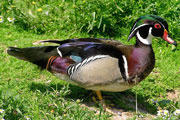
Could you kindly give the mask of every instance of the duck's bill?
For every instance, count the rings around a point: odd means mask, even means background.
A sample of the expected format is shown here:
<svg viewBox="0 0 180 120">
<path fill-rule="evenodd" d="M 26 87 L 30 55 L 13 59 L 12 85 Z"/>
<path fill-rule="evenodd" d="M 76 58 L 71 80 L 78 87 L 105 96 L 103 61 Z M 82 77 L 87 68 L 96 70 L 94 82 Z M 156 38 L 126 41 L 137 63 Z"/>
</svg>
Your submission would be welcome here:
<svg viewBox="0 0 180 120">
<path fill-rule="evenodd" d="M 168 32 L 165 28 L 164 33 L 164 34 L 162 38 L 167 41 L 167 42 L 176 46 L 177 46 L 177 42 L 175 41 L 168 35 Z"/>
</svg>

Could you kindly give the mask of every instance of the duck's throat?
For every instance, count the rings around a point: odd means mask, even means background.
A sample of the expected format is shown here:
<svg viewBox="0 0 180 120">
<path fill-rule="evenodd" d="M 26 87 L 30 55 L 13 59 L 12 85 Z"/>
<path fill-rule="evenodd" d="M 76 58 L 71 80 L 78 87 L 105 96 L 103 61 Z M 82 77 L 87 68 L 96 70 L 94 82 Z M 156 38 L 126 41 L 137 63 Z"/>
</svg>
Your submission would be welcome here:
<svg viewBox="0 0 180 120">
<path fill-rule="evenodd" d="M 141 30 L 141 35 L 139 30 L 138 32 L 137 30 L 136 36 L 138 40 L 142 43 L 146 45 L 151 45 L 152 44 L 152 40 L 153 36 L 151 33 L 152 33 L 152 29 L 150 26 L 148 33 L 147 31 L 147 35 L 144 39 L 144 37 L 142 34 L 141 36 L 142 32 Z"/>
</svg>

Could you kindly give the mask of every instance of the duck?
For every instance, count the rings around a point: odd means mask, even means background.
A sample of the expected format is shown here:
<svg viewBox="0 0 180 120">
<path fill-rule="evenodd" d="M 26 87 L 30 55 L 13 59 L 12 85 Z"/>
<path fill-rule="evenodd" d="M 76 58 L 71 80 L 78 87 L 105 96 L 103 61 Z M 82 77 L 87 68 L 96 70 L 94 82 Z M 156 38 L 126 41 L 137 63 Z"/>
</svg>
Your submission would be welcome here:
<svg viewBox="0 0 180 120">
<path fill-rule="evenodd" d="M 101 91 L 118 92 L 124 91 L 133 87 L 138 84 L 146 78 L 152 71 L 155 65 L 155 57 L 154 52 L 152 46 L 152 38 L 159 37 L 171 44 L 177 46 L 177 42 L 172 39 L 169 34 L 168 25 L 166 20 L 158 16 L 154 15 L 146 15 L 138 18 L 134 23 L 132 27 L 129 35 L 127 39 L 129 42 L 134 36 L 136 39 L 135 45 L 126 45 L 116 40 L 107 39 L 89 38 L 81 38 L 61 40 L 44 40 L 39 43 L 52 43 L 57 45 L 47 46 L 38 46 L 23 48 L 13 47 L 9 47 L 7 51 L 8 54 L 17 58 L 23 60 L 30 62 L 39 66 L 40 68 L 45 69 L 61 79 L 85 89 L 94 91 L 96 94 L 98 99 L 101 101 L 103 100 L 102 96 Z"/>
</svg>

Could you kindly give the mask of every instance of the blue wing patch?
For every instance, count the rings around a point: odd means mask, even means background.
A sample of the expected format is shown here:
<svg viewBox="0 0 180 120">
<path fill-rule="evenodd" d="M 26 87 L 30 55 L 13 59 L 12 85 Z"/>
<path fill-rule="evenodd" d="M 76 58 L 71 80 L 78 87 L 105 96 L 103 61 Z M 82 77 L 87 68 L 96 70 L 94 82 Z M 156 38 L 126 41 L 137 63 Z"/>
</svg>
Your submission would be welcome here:
<svg viewBox="0 0 180 120">
<path fill-rule="evenodd" d="M 77 63 L 82 61 L 82 58 L 79 56 L 72 55 L 69 57 Z"/>
</svg>

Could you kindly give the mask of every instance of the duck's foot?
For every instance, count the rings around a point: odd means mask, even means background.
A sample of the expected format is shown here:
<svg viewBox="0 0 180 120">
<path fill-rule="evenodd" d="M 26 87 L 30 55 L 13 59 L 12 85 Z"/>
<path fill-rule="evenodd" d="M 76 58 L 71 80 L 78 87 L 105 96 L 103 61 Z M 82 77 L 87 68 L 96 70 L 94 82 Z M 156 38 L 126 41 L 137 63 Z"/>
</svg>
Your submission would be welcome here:
<svg viewBox="0 0 180 120">
<path fill-rule="evenodd" d="M 107 112 L 114 115 L 114 114 L 118 114 L 114 112 L 113 112 L 109 104 L 108 106 L 105 102 L 105 100 L 104 100 L 100 91 L 94 91 L 96 94 L 97 98 L 98 99 L 96 99 L 95 95 L 94 97 L 93 95 L 92 99 L 95 103 L 99 105 L 99 107 L 101 107 L 105 113 L 106 112 Z M 96 100 L 99 99 L 98 100 L 98 101 Z"/>
<path fill-rule="evenodd" d="M 104 100 L 103 99 L 99 101 L 99 106 L 104 110 L 102 111 L 106 112 L 107 107 Z"/>
<path fill-rule="evenodd" d="M 105 107 L 105 103 L 102 97 L 102 95 L 100 91 L 93 91 L 96 95 L 96 96 L 92 96 L 92 100 L 97 104 L 99 104 L 100 107 L 104 108 Z M 97 97 L 97 100 L 96 98 Z"/>
<path fill-rule="evenodd" d="M 118 110 L 114 110 L 116 109 L 111 106 L 112 105 L 107 105 L 104 100 L 103 98 L 100 102 L 99 100 L 99 106 L 104 110 L 102 111 L 107 112 L 113 115 L 118 115 L 120 114 L 116 111 Z"/>
</svg>

